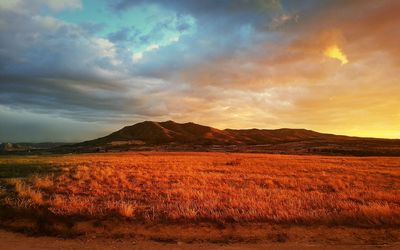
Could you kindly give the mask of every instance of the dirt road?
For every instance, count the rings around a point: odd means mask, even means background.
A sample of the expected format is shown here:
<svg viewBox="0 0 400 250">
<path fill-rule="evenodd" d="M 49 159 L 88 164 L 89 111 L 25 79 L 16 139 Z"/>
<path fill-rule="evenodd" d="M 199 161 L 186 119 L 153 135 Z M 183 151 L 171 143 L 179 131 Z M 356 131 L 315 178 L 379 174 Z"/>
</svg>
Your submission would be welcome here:
<svg viewBox="0 0 400 250">
<path fill-rule="evenodd" d="M 64 239 L 51 237 L 32 237 L 17 233 L 13 233 L 0 230 L 0 249 L 4 250 L 41 249 L 61 249 L 70 250 L 99 249 L 154 249 L 158 250 L 165 249 L 201 250 L 216 249 L 230 250 L 247 249 L 251 250 L 272 249 L 280 249 L 284 250 L 295 249 L 378 249 L 400 249 L 400 243 L 385 245 L 343 245 L 309 244 L 292 242 L 278 243 L 253 243 L 249 244 L 243 243 L 223 244 L 201 243 L 183 243 L 179 242 L 169 243 L 162 243 L 151 241 L 138 241 L 127 239 L 115 239 L 93 238 Z"/>
</svg>

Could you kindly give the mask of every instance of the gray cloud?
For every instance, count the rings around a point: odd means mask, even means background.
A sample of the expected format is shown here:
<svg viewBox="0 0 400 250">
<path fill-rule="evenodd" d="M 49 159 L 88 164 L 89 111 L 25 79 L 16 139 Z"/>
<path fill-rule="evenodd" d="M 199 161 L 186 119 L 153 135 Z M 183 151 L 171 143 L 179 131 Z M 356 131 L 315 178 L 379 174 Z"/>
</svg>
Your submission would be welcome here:
<svg viewBox="0 0 400 250">
<path fill-rule="evenodd" d="M 159 93 L 167 91 L 174 92 L 176 87 L 157 79 L 136 77 L 130 55 L 126 60 L 118 55 L 118 51 L 114 44 L 108 42 L 92 36 L 79 26 L 68 24 L 56 19 L 38 18 L 23 14 L 5 12 L 0 18 L 9 25 L 2 27 L 0 42 L 1 49 L 0 54 L 2 65 L 0 69 L 0 104 L 8 106 L 21 108 L 39 113 L 45 113 L 82 121 L 121 121 L 133 116 L 153 116 L 161 114 L 164 100 L 162 98 L 152 99 Z"/>
<path fill-rule="evenodd" d="M 6 108 L 0 105 L 0 115 L 1 119 L 0 126 L 0 142 L 41 142 L 45 141 L 54 142 L 79 142 L 86 139 L 92 139 L 97 138 L 107 133 L 112 129 L 117 129 L 119 125 L 106 124 L 106 125 L 93 122 L 83 122 L 65 118 L 52 116 L 47 114 L 33 113 L 23 109 L 10 108 Z"/>
<path fill-rule="evenodd" d="M 108 35 L 108 39 L 113 42 L 130 42 L 135 41 L 137 36 L 140 34 L 138 30 L 133 26 L 128 26 L 130 27 L 125 27 L 115 32 L 113 32 Z"/>
<path fill-rule="evenodd" d="M 263 14 L 270 11 L 272 9 L 276 9 L 281 7 L 279 0 L 238 0 L 234 1 L 226 0 L 204 0 L 200 1 L 194 0 L 172 0 L 167 2 L 162 0 L 122 0 L 118 1 L 109 2 L 111 7 L 118 11 L 122 11 L 135 6 L 142 4 L 152 4 L 156 3 L 168 8 L 182 12 L 186 12 L 203 14 L 208 13 L 216 14 L 225 13 L 223 14 L 232 13 L 258 13 Z"/>
</svg>

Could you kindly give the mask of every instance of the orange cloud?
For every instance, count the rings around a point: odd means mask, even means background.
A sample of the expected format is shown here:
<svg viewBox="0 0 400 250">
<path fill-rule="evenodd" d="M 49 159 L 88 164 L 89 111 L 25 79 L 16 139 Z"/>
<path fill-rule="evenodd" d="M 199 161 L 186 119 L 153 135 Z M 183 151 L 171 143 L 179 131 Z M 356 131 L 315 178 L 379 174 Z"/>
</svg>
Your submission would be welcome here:
<svg viewBox="0 0 400 250">
<path fill-rule="evenodd" d="M 285 39 L 279 43 L 254 44 L 250 50 L 211 59 L 194 67 L 188 66 L 180 75 L 184 82 L 192 83 L 193 93 L 199 93 L 197 105 L 190 106 L 198 113 L 198 121 L 220 127 L 302 127 L 332 133 L 366 136 L 400 138 L 400 100 L 398 96 L 400 92 L 399 78 L 400 52 L 399 46 L 400 34 L 397 28 L 400 24 L 400 2 L 383 0 L 378 2 L 370 1 L 332 4 L 331 8 L 322 10 L 314 16 L 300 16 L 299 21 L 281 33 Z M 340 67 L 338 63 L 330 63 L 336 60 L 347 67 Z M 341 17 L 337 18 L 339 12 Z"/>
<path fill-rule="evenodd" d="M 324 52 L 324 55 L 330 58 L 336 59 L 340 61 L 342 65 L 347 64 L 348 62 L 347 56 L 345 55 L 337 45 L 333 45 L 326 48 Z"/>
</svg>

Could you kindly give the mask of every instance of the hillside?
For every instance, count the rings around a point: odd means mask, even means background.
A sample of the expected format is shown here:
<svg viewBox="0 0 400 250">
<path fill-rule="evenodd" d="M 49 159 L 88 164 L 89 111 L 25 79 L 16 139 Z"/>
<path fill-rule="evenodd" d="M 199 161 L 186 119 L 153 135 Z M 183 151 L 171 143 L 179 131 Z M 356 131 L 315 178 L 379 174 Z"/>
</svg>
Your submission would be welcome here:
<svg viewBox="0 0 400 250">
<path fill-rule="evenodd" d="M 304 129 L 226 129 L 222 130 L 189 122 L 190 123 L 178 123 L 171 121 L 162 122 L 147 121 L 128 126 L 104 137 L 64 147 L 64 149 L 72 149 L 77 152 L 89 152 L 115 150 L 113 151 L 142 150 L 193 151 L 230 151 L 280 153 L 313 154 L 358 155 L 391 155 L 395 156 L 400 155 L 400 140 L 388 139 L 354 137 L 321 133 Z"/>
<path fill-rule="evenodd" d="M 162 122 L 146 121 L 131 126 L 127 126 L 107 136 L 93 140 L 77 144 L 77 145 L 98 146 L 120 142 L 133 142 L 132 144 L 148 145 L 169 144 L 185 144 L 208 145 L 253 145 L 300 141 L 304 140 L 328 138 L 335 138 L 348 139 L 348 137 L 325 134 L 318 133 L 310 130 L 300 129 L 278 129 L 274 130 L 262 129 L 228 129 L 222 130 L 189 122 L 190 123 L 178 123 L 171 121 Z"/>
<path fill-rule="evenodd" d="M 80 145 L 103 145 L 104 143 L 108 143 L 124 141 L 134 141 L 138 144 L 154 145 L 159 144 L 172 143 L 181 144 L 185 143 L 208 144 L 229 144 L 233 143 L 235 138 L 232 137 L 229 132 L 220 130 L 206 126 L 190 123 L 179 124 L 172 121 L 162 122 L 145 121 L 134 125 L 125 127 L 107 136 L 97 139 L 79 144 Z"/>
</svg>

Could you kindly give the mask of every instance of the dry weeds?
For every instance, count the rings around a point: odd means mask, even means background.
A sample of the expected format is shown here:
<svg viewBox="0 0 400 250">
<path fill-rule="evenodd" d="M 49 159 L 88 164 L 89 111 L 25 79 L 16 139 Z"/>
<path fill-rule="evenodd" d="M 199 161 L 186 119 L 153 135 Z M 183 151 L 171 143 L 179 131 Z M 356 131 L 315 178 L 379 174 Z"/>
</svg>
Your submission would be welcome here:
<svg viewBox="0 0 400 250">
<path fill-rule="evenodd" d="M 86 216 L 92 218 L 120 217 L 135 221 L 158 223 L 207 221 L 214 222 L 261 222 L 309 225 L 387 226 L 400 226 L 400 158 L 376 157 L 357 158 L 352 157 L 299 156 L 277 155 L 209 153 L 146 153 L 95 154 L 62 156 L 26 157 L 5 157 L 0 159 L 1 186 L 6 187 L 0 196 L 0 203 L 4 206 L 17 210 L 26 208 L 33 212 L 37 209 L 42 209 L 53 215 L 66 216 Z M 51 172 L 8 178 L 5 168 L 25 166 L 30 163 L 34 166 L 51 166 Z"/>
</svg>

